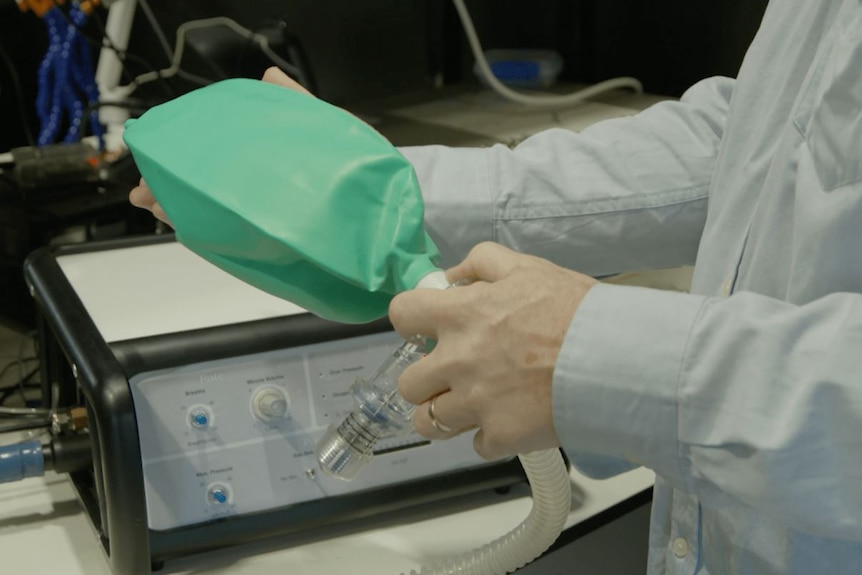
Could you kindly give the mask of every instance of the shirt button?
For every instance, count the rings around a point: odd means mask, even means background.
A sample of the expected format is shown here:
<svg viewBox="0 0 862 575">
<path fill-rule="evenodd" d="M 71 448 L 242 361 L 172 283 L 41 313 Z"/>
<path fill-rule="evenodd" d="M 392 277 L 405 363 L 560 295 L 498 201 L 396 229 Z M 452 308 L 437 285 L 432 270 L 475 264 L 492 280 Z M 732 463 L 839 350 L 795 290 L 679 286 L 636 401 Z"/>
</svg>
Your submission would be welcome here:
<svg viewBox="0 0 862 575">
<path fill-rule="evenodd" d="M 731 287 L 732 283 L 732 278 L 728 278 L 723 282 L 721 292 L 721 296 L 727 298 L 730 294 Z"/>
<path fill-rule="evenodd" d="M 685 538 L 680 537 L 673 540 L 673 552 L 676 557 L 681 559 L 686 557 L 688 553 L 689 549 L 688 543 Z"/>
</svg>

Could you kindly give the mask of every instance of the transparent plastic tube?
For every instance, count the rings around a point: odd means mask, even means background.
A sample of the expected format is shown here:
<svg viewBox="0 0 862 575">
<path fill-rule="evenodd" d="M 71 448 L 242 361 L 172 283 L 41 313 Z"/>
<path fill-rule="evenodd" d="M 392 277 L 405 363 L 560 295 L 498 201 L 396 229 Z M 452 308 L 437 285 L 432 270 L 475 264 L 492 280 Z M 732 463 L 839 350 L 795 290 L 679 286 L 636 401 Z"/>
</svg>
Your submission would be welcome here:
<svg viewBox="0 0 862 575">
<path fill-rule="evenodd" d="M 416 406 L 404 400 L 398 392 L 398 379 L 405 369 L 425 355 L 434 345 L 424 337 L 418 336 L 406 341 L 391 354 L 368 380 L 357 379 L 352 388 L 355 408 L 340 425 L 330 427 L 316 447 L 316 453 L 321 469 L 330 475 L 345 480 L 352 480 L 360 469 L 372 459 L 374 446 L 379 439 L 402 434 L 413 430 L 412 419 Z M 415 287 L 430 289 L 448 289 L 455 286 L 450 286 L 443 270 L 435 270 L 423 277 Z"/>
<path fill-rule="evenodd" d="M 509 533 L 471 552 L 412 571 L 411 575 L 467 574 L 472 575 L 503 575 L 524 566 L 546 551 L 562 531 L 571 506 L 571 488 L 568 471 L 558 449 L 518 455 L 533 493 L 533 507 L 527 518 Z M 361 468 L 372 459 L 374 446 L 378 440 L 412 430 L 412 419 L 416 406 L 404 400 L 398 392 L 397 384 L 400 374 L 428 351 L 429 343 L 425 338 L 416 338 L 402 344 L 381 365 L 370 379 L 357 379 L 352 388 L 356 408 L 337 426 L 331 426 L 317 445 L 316 452 L 321 469 L 330 475 L 345 480 L 353 479 Z"/>
<path fill-rule="evenodd" d="M 403 343 L 387 358 L 370 379 L 366 380 L 359 378 L 352 386 L 355 408 L 338 426 L 331 426 L 317 445 L 316 452 L 321 468 L 330 475 L 345 480 L 352 480 L 360 469 L 373 458 L 373 447 L 379 439 L 400 434 L 412 429 L 412 417 L 416 406 L 406 401 L 398 392 L 397 384 L 399 376 L 406 368 L 426 353 L 427 341 L 421 338 Z"/>
<path fill-rule="evenodd" d="M 442 575 L 446 574 L 481 575 L 503 575 L 514 571 L 533 561 L 551 546 L 563 530 L 571 505 L 571 486 L 568 471 L 559 450 L 552 449 L 519 455 L 532 490 L 533 506 L 527 518 L 513 530 L 492 542 L 465 554 L 411 571 L 411 575 Z"/>
</svg>

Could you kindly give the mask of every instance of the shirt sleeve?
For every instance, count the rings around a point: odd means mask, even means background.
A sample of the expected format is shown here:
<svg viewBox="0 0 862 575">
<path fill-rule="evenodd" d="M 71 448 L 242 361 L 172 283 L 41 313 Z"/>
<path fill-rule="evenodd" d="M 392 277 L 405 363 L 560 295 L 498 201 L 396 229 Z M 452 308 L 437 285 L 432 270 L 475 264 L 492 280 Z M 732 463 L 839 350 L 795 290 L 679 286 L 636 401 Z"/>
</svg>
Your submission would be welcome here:
<svg viewBox="0 0 862 575">
<path fill-rule="evenodd" d="M 602 284 L 591 289 L 576 313 L 559 357 L 554 382 L 554 423 L 566 450 L 643 464 L 664 477 L 677 488 L 698 496 L 706 505 L 719 506 L 732 500 L 756 508 L 796 529 L 828 537 L 862 541 L 862 372 L 858 356 L 862 347 L 862 294 L 838 293 L 801 306 L 742 291 L 726 299 Z"/>
<path fill-rule="evenodd" d="M 659 103 L 635 116 L 603 121 L 579 133 L 555 128 L 529 138 L 513 150 L 501 145 L 485 148 L 412 147 L 400 149 L 415 167 L 426 204 L 426 227 L 443 255 L 445 266 L 459 263 L 474 245 L 483 241 L 496 241 L 524 253 L 530 253 L 595 276 L 607 275 L 627 271 L 672 267 L 693 263 L 706 216 L 707 199 L 735 81 L 719 76 L 696 84 L 678 101 Z"/>
</svg>

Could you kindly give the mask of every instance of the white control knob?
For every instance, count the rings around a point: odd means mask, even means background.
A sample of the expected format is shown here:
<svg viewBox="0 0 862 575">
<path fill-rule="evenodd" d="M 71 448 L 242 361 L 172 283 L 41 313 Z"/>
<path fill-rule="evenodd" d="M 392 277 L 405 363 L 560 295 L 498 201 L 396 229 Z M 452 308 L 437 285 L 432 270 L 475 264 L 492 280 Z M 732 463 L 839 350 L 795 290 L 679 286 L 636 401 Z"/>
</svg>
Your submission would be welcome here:
<svg viewBox="0 0 862 575">
<path fill-rule="evenodd" d="M 284 417 L 288 410 L 288 399 L 286 394 L 283 390 L 276 388 L 264 388 L 256 392 L 252 400 L 252 410 L 257 418 L 264 421 L 269 421 Z"/>
</svg>

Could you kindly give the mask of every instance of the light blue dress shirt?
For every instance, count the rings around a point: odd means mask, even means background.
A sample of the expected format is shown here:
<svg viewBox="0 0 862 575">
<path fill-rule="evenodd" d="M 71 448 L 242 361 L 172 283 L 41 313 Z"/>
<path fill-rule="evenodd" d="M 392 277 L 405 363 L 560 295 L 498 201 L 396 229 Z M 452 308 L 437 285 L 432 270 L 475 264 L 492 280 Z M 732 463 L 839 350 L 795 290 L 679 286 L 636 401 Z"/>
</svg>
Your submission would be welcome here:
<svg viewBox="0 0 862 575">
<path fill-rule="evenodd" d="M 595 276 L 695 263 L 692 295 L 610 285 L 593 287 L 576 313 L 560 355 L 554 381 L 554 422 L 564 448 L 585 473 L 605 477 L 639 463 L 656 471 L 649 563 L 649 574 L 771 575 L 862 574 L 862 0 L 773 0 L 736 80 L 716 77 L 693 86 L 680 101 L 659 104 L 634 117 L 603 122 L 578 134 L 556 129 L 534 136 L 512 151 L 502 146 L 484 149 L 409 148 L 402 151 L 415 165 L 426 198 L 428 227 L 449 265 L 458 262 L 475 243 L 490 239 Z"/>
</svg>

